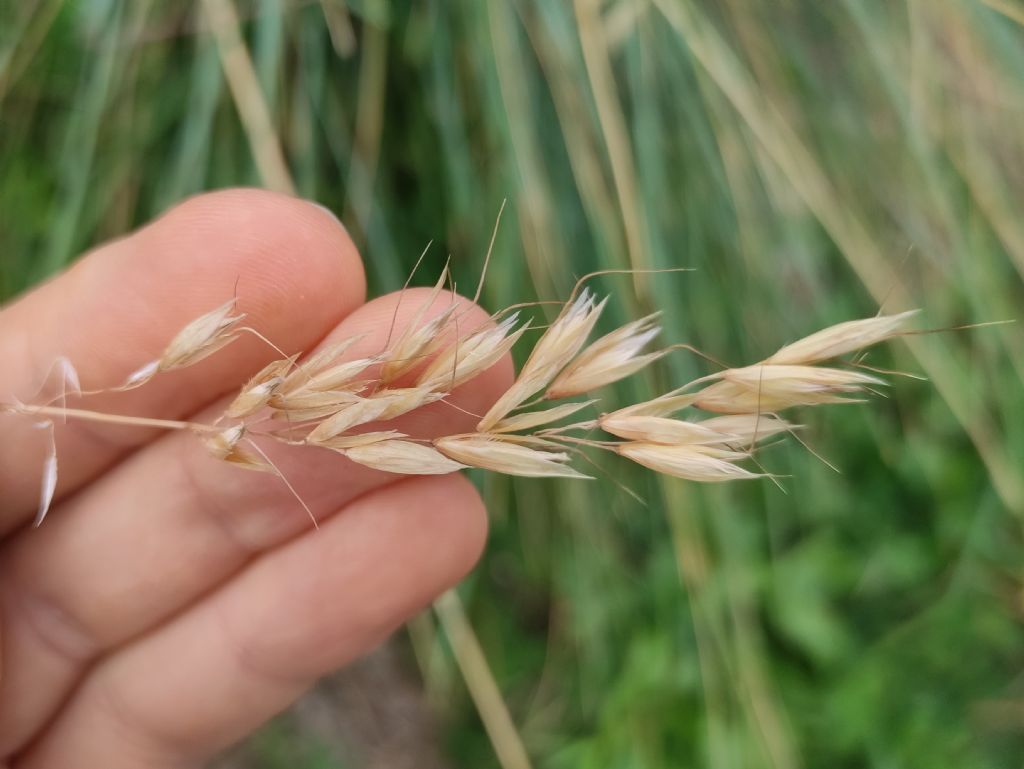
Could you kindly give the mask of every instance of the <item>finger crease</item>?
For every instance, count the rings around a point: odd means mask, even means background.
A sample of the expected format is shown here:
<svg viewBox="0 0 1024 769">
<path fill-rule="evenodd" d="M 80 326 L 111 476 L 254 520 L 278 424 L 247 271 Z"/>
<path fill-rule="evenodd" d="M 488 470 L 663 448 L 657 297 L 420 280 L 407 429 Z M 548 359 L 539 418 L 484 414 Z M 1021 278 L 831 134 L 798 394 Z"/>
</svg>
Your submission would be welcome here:
<svg viewBox="0 0 1024 769">
<path fill-rule="evenodd" d="M 101 646 L 97 639 L 78 618 L 56 601 L 32 591 L 11 578 L 8 582 L 7 599 L 12 603 L 12 607 L 44 645 L 60 657 L 79 664 L 85 663 L 99 653 Z"/>
</svg>

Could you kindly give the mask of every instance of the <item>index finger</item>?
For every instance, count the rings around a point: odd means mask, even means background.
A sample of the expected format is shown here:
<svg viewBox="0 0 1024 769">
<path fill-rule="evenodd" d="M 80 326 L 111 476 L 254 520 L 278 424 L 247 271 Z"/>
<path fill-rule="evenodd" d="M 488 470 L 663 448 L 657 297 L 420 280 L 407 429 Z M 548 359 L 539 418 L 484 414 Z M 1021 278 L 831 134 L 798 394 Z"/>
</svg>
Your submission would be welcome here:
<svg viewBox="0 0 1024 769">
<path fill-rule="evenodd" d="M 115 387 L 139 367 L 158 357 L 174 334 L 193 319 L 230 299 L 237 286 L 239 311 L 288 354 L 312 348 L 338 322 L 364 301 L 365 281 L 361 260 L 343 227 L 325 209 L 297 199 L 259 190 L 231 190 L 194 197 L 133 235 L 101 247 L 64 274 L 0 312 L 0 400 L 31 398 L 59 355 L 70 359 L 85 390 Z M 172 419 L 192 413 L 243 382 L 278 354 L 256 339 L 245 335 L 223 351 L 193 367 L 163 374 L 138 390 L 84 397 L 77 406 L 103 411 Z M 36 508 L 46 437 L 24 416 L 0 414 L 0 489 L 0 535 L 23 523 Z M 55 425 L 60 471 L 57 497 L 74 491 L 153 436 L 149 431 L 71 421 Z"/>
</svg>

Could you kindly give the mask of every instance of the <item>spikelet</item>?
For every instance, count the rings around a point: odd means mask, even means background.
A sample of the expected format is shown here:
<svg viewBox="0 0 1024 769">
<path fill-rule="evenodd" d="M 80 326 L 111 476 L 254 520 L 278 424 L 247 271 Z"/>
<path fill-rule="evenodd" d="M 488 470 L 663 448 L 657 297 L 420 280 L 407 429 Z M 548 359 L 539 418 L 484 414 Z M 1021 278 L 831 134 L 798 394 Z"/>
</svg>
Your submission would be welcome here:
<svg viewBox="0 0 1024 769">
<path fill-rule="evenodd" d="M 677 446 L 639 442 L 629 442 L 616 447 L 617 452 L 622 456 L 657 472 L 688 480 L 702 482 L 717 482 L 764 477 L 736 465 L 727 459 L 711 456 L 694 446 Z"/>
<path fill-rule="evenodd" d="M 782 348 L 764 362 L 772 364 L 812 364 L 835 358 L 867 347 L 897 335 L 908 319 L 919 311 L 911 310 L 902 313 L 840 323 L 817 332 Z"/>
<path fill-rule="evenodd" d="M 324 392 L 302 392 L 295 394 L 286 394 L 276 391 L 271 396 L 269 403 L 274 410 L 273 419 L 284 420 L 295 423 L 322 419 L 331 416 L 347 406 L 360 402 L 364 398 L 359 394 L 366 388 L 366 383 L 360 383 L 347 390 L 340 390 Z"/>
<path fill-rule="evenodd" d="M 293 393 L 305 387 L 314 377 L 330 367 L 339 363 L 342 356 L 357 342 L 364 338 L 367 334 L 362 334 L 339 340 L 314 353 L 304 360 L 286 377 L 284 382 L 279 389 L 284 393 Z"/>
<path fill-rule="evenodd" d="M 756 440 L 761 441 L 785 432 L 789 432 L 800 428 L 800 425 L 793 424 L 776 416 L 760 413 L 728 415 L 711 418 L 700 422 L 702 426 L 716 431 L 729 438 L 721 443 L 741 445 L 748 445 Z"/>
<path fill-rule="evenodd" d="M 353 360 L 336 363 L 312 375 L 304 382 L 297 384 L 293 387 L 283 387 L 282 391 L 287 395 L 342 390 L 348 389 L 358 376 L 371 366 L 380 362 L 381 356 L 371 356 Z"/>
<path fill-rule="evenodd" d="M 427 323 L 414 334 L 410 336 L 403 347 L 390 350 L 381 371 L 380 381 L 385 385 L 389 385 L 421 364 L 447 342 L 442 332 L 451 321 L 456 307 L 451 306 Z"/>
<path fill-rule="evenodd" d="M 216 352 L 237 338 L 232 332 L 235 327 L 245 316 L 244 314 L 233 315 L 238 300 L 233 298 L 219 307 L 195 319 L 179 331 L 167 346 L 159 359 L 146 363 L 130 375 L 120 389 L 131 389 L 146 383 L 157 373 L 191 366 Z"/>
<path fill-rule="evenodd" d="M 538 448 L 508 440 L 503 436 L 475 433 L 438 438 L 434 442 L 435 447 L 448 457 L 467 466 L 477 467 L 510 475 L 533 477 L 556 477 L 589 478 L 568 465 L 570 457 L 567 453 Z"/>
<path fill-rule="evenodd" d="M 270 465 L 259 456 L 240 445 L 246 431 L 244 426 L 238 425 L 215 433 L 209 436 L 204 440 L 204 444 L 211 455 L 220 460 L 225 461 L 243 469 L 272 473 L 276 472 Z"/>
<path fill-rule="evenodd" d="M 693 452 L 704 456 L 717 458 L 729 462 L 737 462 L 748 459 L 752 456 L 752 451 L 733 448 L 724 448 L 720 446 L 708 445 L 692 445 L 685 447 Z"/>
<path fill-rule="evenodd" d="M 727 434 L 699 423 L 642 414 L 632 414 L 612 413 L 598 418 L 598 425 L 608 433 L 628 440 L 676 445 L 693 444 L 712 444 L 732 440 L 739 440 L 739 436 Z"/>
<path fill-rule="evenodd" d="M 158 368 L 163 371 L 186 367 L 198 362 L 219 350 L 236 338 L 230 333 L 245 316 L 241 314 L 235 315 L 236 300 L 232 299 L 216 309 L 201 316 L 184 327 L 171 341 L 161 356 Z"/>
<path fill-rule="evenodd" d="M 44 464 L 40 487 L 40 497 L 36 515 L 33 524 L 37 527 L 41 525 L 52 505 L 58 481 L 58 457 L 56 439 L 53 422 L 48 420 L 42 423 L 38 423 L 34 426 L 39 429 L 44 429 L 48 431 L 49 444 Z"/>
<path fill-rule="evenodd" d="M 664 351 L 640 355 L 642 349 L 660 333 L 661 329 L 654 321 L 659 315 L 655 313 L 637 321 L 627 324 L 595 341 L 584 350 L 556 377 L 547 390 L 546 395 L 547 399 L 555 399 L 587 393 L 630 376 L 664 355 Z"/>
<path fill-rule="evenodd" d="M 514 313 L 496 326 L 475 331 L 466 338 L 448 346 L 434 359 L 420 375 L 417 381 L 417 386 L 450 391 L 488 369 L 509 352 L 530 325 L 525 324 L 517 330 L 513 330 L 518 320 L 518 313 Z"/>
<path fill-rule="evenodd" d="M 494 426 L 490 432 L 496 433 L 515 432 L 540 427 L 565 418 L 596 402 L 595 400 L 564 404 L 536 412 L 527 412 L 506 418 Z"/>
<path fill-rule="evenodd" d="M 456 308 L 452 294 L 452 304 L 443 312 L 424 324 L 423 319 L 425 314 L 435 301 L 448 275 L 448 270 L 446 266 L 428 297 L 420 306 L 397 341 L 392 344 L 386 355 L 386 360 L 381 369 L 380 381 L 386 385 L 391 383 L 420 364 L 445 341 L 440 333 L 450 321 Z"/>
<path fill-rule="evenodd" d="M 244 386 L 225 412 L 225 416 L 231 419 L 243 419 L 257 413 L 268 405 L 276 389 L 285 381 L 285 377 L 295 362 L 295 355 L 288 358 L 271 362 L 259 372 Z"/>
<path fill-rule="evenodd" d="M 403 439 L 409 436 L 396 430 L 378 431 L 337 436 L 317 442 L 317 446 L 337 451 L 344 453 L 345 450 L 383 441 Z"/>
<path fill-rule="evenodd" d="M 799 427 L 777 417 L 755 413 L 724 416 L 693 422 L 648 415 L 621 410 L 600 417 L 597 422 L 602 429 L 618 437 L 634 441 L 677 445 L 710 446 L 718 445 L 741 446 L 766 439 L 783 432 L 787 432 Z"/>
<path fill-rule="evenodd" d="M 372 396 L 372 400 L 382 400 L 386 402 L 386 406 L 382 413 L 377 418 L 383 420 L 391 420 L 424 406 L 442 399 L 448 394 L 422 387 L 384 389 Z"/>
<path fill-rule="evenodd" d="M 448 458 L 432 447 L 409 441 L 397 440 L 383 440 L 352 447 L 344 452 L 345 456 L 357 463 L 374 469 L 393 473 L 413 475 L 428 475 L 447 474 L 462 469 L 465 465 Z"/>
<path fill-rule="evenodd" d="M 726 370 L 720 374 L 723 381 L 713 384 L 697 393 L 694 403 L 700 408 L 708 411 L 733 414 L 740 413 L 774 412 L 800 405 L 806 406 L 833 403 L 856 402 L 843 394 L 862 392 L 868 385 L 885 385 L 883 380 L 863 373 L 831 368 L 794 365 L 758 364 L 750 367 Z"/>
<path fill-rule="evenodd" d="M 322 419 L 361 401 L 360 395 L 374 380 L 356 379 L 371 366 L 381 361 L 380 356 L 371 356 L 345 361 L 339 360 L 351 346 L 363 336 L 357 336 L 344 339 L 311 356 L 293 369 L 273 391 L 268 402 L 275 411 L 274 418 L 297 422 Z"/>
<path fill-rule="evenodd" d="M 512 387 L 503 394 L 487 413 L 477 426 L 478 431 L 486 432 L 527 399 L 546 388 L 562 369 L 583 347 L 607 301 L 607 297 L 598 304 L 590 290 L 584 289 L 573 303 L 567 305 L 538 341 Z"/>
<path fill-rule="evenodd" d="M 357 426 L 371 422 L 389 420 L 441 398 L 443 394 L 431 391 L 425 388 L 399 388 L 391 390 L 383 390 L 367 398 L 360 398 L 322 421 L 307 437 L 310 442 L 319 444 L 328 439 L 333 438 Z"/>
</svg>

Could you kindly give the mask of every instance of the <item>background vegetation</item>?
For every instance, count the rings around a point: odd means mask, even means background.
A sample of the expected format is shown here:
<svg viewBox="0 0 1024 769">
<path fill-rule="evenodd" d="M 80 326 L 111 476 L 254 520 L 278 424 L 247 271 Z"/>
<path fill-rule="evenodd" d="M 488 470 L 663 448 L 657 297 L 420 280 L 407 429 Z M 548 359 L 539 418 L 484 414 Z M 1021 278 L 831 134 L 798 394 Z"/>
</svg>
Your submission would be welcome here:
<svg viewBox="0 0 1024 769">
<path fill-rule="evenodd" d="M 374 291 L 395 289 L 426 242 L 434 239 L 432 275 L 449 252 L 462 287 L 474 284 L 500 202 L 509 200 L 484 298 L 488 307 L 566 295 L 577 275 L 598 268 L 688 266 L 693 274 L 606 278 L 600 288 L 615 292 L 608 323 L 661 307 L 668 341 L 691 343 L 732 362 L 754 361 L 792 338 L 843 319 L 919 305 L 930 327 L 1018 316 L 1024 292 L 1024 7 L 1016 0 L 592 0 L 398 1 L 222 0 L 0 0 L 0 296 L 11 296 L 53 272 L 89 246 L 132 229 L 192 192 L 242 183 L 293 190 L 340 213 L 366 257 Z M 813 444 L 843 471 L 837 475 L 796 444 L 771 450 L 764 461 L 788 479 L 786 495 L 768 483 L 702 488 L 614 466 L 614 474 L 649 502 L 644 508 L 610 483 L 521 482 L 481 476 L 494 518 L 489 552 L 472 578 L 401 640 L 442 729 L 444 762 L 457 767 L 529 766 L 548 769 L 699 767 L 1011 767 L 1024 757 L 1024 547 L 1024 323 L 897 342 L 871 360 L 928 376 L 929 382 L 898 379 L 888 400 L 809 415 Z M 259 737 L 252 762 L 265 766 L 362 766 L 295 737 L 286 718 Z M 620 394 L 635 396 L 707 371 L 702 361 L 680 353 L 649 378 L 628 382 Z M 477 639 L 502 696 L 496 701 L 472 639 Z"/>
</svg>

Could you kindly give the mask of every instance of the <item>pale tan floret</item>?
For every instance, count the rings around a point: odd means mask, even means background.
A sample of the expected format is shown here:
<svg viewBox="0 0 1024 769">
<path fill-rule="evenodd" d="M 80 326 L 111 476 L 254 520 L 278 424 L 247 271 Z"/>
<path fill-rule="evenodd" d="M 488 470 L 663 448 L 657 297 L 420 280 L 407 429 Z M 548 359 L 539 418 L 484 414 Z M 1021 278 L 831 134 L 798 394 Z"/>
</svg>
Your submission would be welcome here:
<svg viewBox="0 0 1024 769">
<path fill-rule="evenodd" d="M 845 322 L 837 324 L 817 332 L 782 348 L 764 362 L 773 364 L 810 364 L 829 360 L 862 349 L 898 335 L 908 319 L 919 311 L 911 310 L 902 313 Z"/>
<path fill-rule="evenodd" d="M 802 392 L 818 392 L 822 391 L 851 392 L 861 391 L 865 385 L 885 385 L 884 380 L 866 373 L 842 369 L 800 365 L 757 364 L 749 367 L 729 369 L 720 374 L 724 381 L 740 384 L 752 389 L 783 394 Z"/>
<path fill-rule="evenodd" d="M 236 338 L 231 333 L 237 323 L 244 318 L 244 314 L 233 314 L 236 307 L 236 300 L 232 299 L 214 310 L 201 316 L 184 327 L 171 341 L 161 356 L 158 368 L 163 371 L 189 366 L 216 352 Z"/>
<path fill-rule="evenodd" d="M 694 402 L 699 408 L 714 412 L 733 413 L 774 412 L 800 405 L 804 406 L 856 401 L 843 395 L 861 392 L 870 385 L 885 385 L 884 381 L 868 374 L 840 369 L 798 365 L 757 364 L 752 366 L 726 370 L 720 374 L 721 380 L 697 393 Z"/>
<path fill-rule="evenodd" d="M 507 417 L 493 427 L 490 432 L 497 433 L 515 432 L 540 427 L 565 418 L 596 402 L 595 400 L 564 404 L 551 408 L 539 411 L 529 412 Z"/>
<path fill-rule="evenodd" d="M 360 394 L 376 380 L 356 379 L 374 364 L 381 362 L 379 356 L 370 356 L 347 361 L 338 360 L 360 337 L 351 337 L 334 344 L 315 354 L 293 369 L 272 392 L 268 402 L 269 406 L 275 410 L 274 418 L 297 422 L 322 419 L 363 400 Z"/>
<path fill-rule="evenodd" d="M 320 447 L 342 452 L 347 449 L 384 441 L 402 439 L 409 436 L 396 430 L 385 430 L 345 435 L 341 435 L 320 441 L 315 444 Z"/>
<path fill-rule="evenodd" d="M 377 356 L 371 356 L 338 363 L 325 368 L 309 377 L 306 381 L 291 388 L 282 388 L 286 394 L 294 394 L 314 392 L 322 392 L 348 389 L 358 376 L 371 366 L 380 362 L 381 358 Z"/>
<path fill-rule="evenodd" d="M 280 388 L 270 397 L 269 405 L 275 410 L 273 415 L 275 419 L 293 422 L 300 422 L 323 419 L 336 413 L 346 407 L 364 399 L 360 394 L 366 387 L 366 383 L 362 383 L 354 390 L 342 390 L 323 392 L 302 392 L 287 394 L 280 392 Z"/>
<path fill-rule="evenodd" d="M 759 441 L 787 432 L 799 429 L 800 425 L 793 424 L 776 416 L 760 413 L 751 414 L 726 415 L 703 420 L 698 424 L 732 438 L 723 442 L 732 445 L 734 437 L 736 445 L 746 445 L 752 443 L 755 439 Z"/>
<path fill-rule="evenodd" d="M 718 445 L 741 446 L 792 430 L 795 426 L 777 417 L 755 413 L 725 416 L 695 422 L 621 411 L 600 416 L 597 424 L 607 432 L 628 440 L 676 445 L 711 446 Z"/>
<path fill-rule="evenodd" d="M 525 324 L 517 330 L 513 330 L 518 320 L 518 313 L 510 316 L 496 326 L 478 330 L 448 346 L 437 355 L 420 375 L 417 381 L 418 386 L 450 391 L 488 369 L 509 352 L 530 325 Z"/>
<path fill-rule="evenodd" d="M 447 457 L 432 447 L 409 441 L 397 440 L 384 440 L 355 446 L 343 452 L 348 458 L 357 463 L 374 469 L 393 473 L 413 475 L 431 475 L 452 473 L 466 466 Z"/>
<path fill-rule="evenodd" d="M 625 325 L 593 342 L 562 370 L 547 389 L 546 396 L 549 400 L 583 394 L 618 381 L 635 373 L 664 355 L 664 351 L 641 354 L 642 349 L 660 333 L 661 329 L 655 322 L 659 314 L 654 314 Z"/>
<path fill-rule="evenodd" d="M 448 308 L 440 315 L 432 319 L 413 334 L 406 338 L 403 344 L 388 351 L 385 362 L 381 369 L 380 381 L 384 384 L 390 384 L 422 364 L 447 342 L 442 332 L 451 321 L 456 307 L 452 306 Z"/>
<path fill-rule="evenodd" d="M 514 383 L 497 401 L 478 424 L 477 430 L 486 432 L 527 399 L 546 388 L 571 359 L 577 354 L 584 345 L 608 300 L 607 297 L 598 304 L 592 293 L 585 288 L 573 303 L 567 305 L 538 341 Z"/>
<path fill-rule="evenodd" d="M 209 435 L 204 440 L 204 444 L 211 455 L 220 460 L 230 463 L 235 466 L 245 469 L 263 472 L 276 472 L 272 466 L 256 453 L 245 448 L 240 444 L 246 433 L 245 426 L 237 425 Z"/>
<path fill-rule="evenodd" d="M 321 373 L 327 368 L 337 364 L 342 356 L 357 342 L 367 336 L 363 334 L 350 337 L 331 343 L 323 349 L 311 355 L 295 367 L 293 371 L 288 375 L 279 389 L 284 393 L 290 393 L 305 387 L 317 374 Z"/>
<path fill-rule="evenodd" d="M 677 446 L 639 442 L 620 444 L 616 449 L 619 454 L 633 461 L 657 472 L 688 480 L 702 482 L 717 482 L 764 477 L 740 467 L 725 459 L 710 455 L 694 446 Z"/>
<path fill-rule="evenodd" d="M 677 394 L 678 390 L 643 402 L 626 406 L 608 415 L 642 415 L 666 417 L 693 405 L 699 396 L 695 393 L 683 394 Z"/>
<path fill-rule="evenodd" d="M 739 436 L 730 435 L 698 423 L 664 417 L 635 414 L 613 413 L 601 416 L 598 420 L 598 425 L 608 433 L 628 440 L 681 445 L 685 444 L 718 443 L 731 439 L 739 440 Z"/>
<path fill-rule="evenodd" d="M 380 380 L 383 384 L 391 383 L 420 364 L 443 343 L 442 331 L 452 318 L 456 308 L 452 294 L 452 303 L 438 316 L 424 323 L 423 319 L 426 313 L 436 300 L 448 276 L 447 266 L 427 298 L 420 306 L 397 341 L 391 344 L 386 354 L 386 361 L 381 369 Z"/>
<path fill-rule="evenodd" d="M 724 414 L 748 414 L 780 411 L 797 406 L 808 406 L 858 402 L 863 399 L 847 397 L 834 391 L 805 391 L 775 395 L 730 382 L 718 382 L 696 394 L 694 405 L 703 410 Z"/>
<path fill-rule="evenodd" d="M 568 453 L 540 449 L 507 440 L 502 436 L 477 433 L 439 438 L 433 444 L 446 456 L 465 465 L 511 475 L 531 477 L 559 477 L 588 478 L 567 464 L 571 457 Z"/>
<path fill-rule="evenodd" d="M 685 447 L 697 454 L 712 457 L 731 462 L 738 462 L 752 457 L 752 450 L 743 450 L 735 448 L 724 448 L 721 446 L 711 445 L 695 444 Z"/>
<path fill-rule="evenodd" d="M 179 331 L 164 350 L 159 359 L 148 362 L 129 375 L 121 389 L 131 389 L 146 383 L 157 373 L 186 367 L 195 364 L 216 352 L 237 338 L 233 331 L 235 327 L 245 316 L 244 314 L 233 314 L 238 300 L 233 298 L 219 307 L 195 319 Z"/>
<path fill-rule="evenodd" d="M 360 398 L 323 420 L 309 435 L 308 441 L 318 443 L 337 436 L 355 427 L 375 421 L 386 421 L 440 399 L 444 395 L 422 388 L 401 388 L 392 390 L 383 390 L 367 398 Z"/>
<path fill-rule="evenodd" d="M 244 386 L 225 412 L 225 416 L 231 419 L 242 419 L 254 415 L 268 405 L 275 391 L 284 381 L 285 376 L 294 364 L 295 357 L 284 359 L 272 362 L 259 372 Z"/>
</svg>

